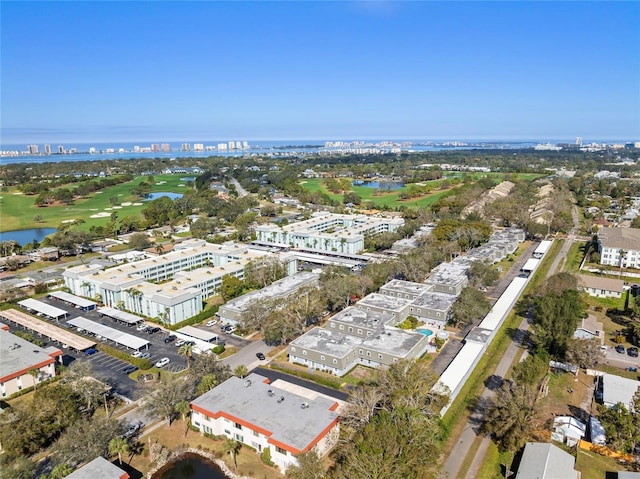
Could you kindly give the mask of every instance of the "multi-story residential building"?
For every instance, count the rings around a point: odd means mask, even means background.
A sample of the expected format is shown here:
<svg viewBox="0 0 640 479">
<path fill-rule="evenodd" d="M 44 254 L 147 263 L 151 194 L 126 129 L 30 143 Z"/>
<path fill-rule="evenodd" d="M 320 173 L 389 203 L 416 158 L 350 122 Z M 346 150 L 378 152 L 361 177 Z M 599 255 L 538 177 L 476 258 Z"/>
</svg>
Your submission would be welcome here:
<svg viewBox="0 0 640 479">
<path fill-rule="evenodd" d="M 221 321 L 225 323 L 237 324 L 251 307 L 255 303 L 273 303 L 278 300 L 283 300 L 289 298 L 304 288 L 313 288 L 317 287 L 320 274 L 309 272 L 301 272 L 284 278 L 275 282 L 268 286 L 259 290 L 251 292 L 229 301 L 220 307 L 217 314 Z"/>
<path fill-rule="evenodd" d="M 603 228 L 598 233 L 598 247 L 600 255 L 600 264 L 626 268 L 640 268 L 640 229 L 632 228 L 617 228 Z"/>
<path fill-rule="evenodd" d="M 321 456 L 327 453 L 337 441 L 339 433 L 339 417 L 336 411 L 339 406 L 337 402 L 302 388 L 294 393 L 271 384 L 267 378 L 254 373 L 243 379 L 234 376 L 191 402 L 191 423 L 203 433 L 226 436 L 253 448 L 259 453 L 269 448 L 271 459 L 283 472 L 291 465 L 297 465 L 297 455 L 314 450 Z"/>
<path fill-rule="evenodd" d="M 469 262 L 460 260 L 447 263 L 442 263 L 431 270 L 428 278 L 425 283 L 431 285 L 434 292 L 439 292 L 457 296 L 468 284 L 468 279 L 467 272 L 469 268 Z"/>
<path fill-rule="evenodd" d="M 44 151 L 46 155 L 50 155 L 52 152 L 51 145 L 49 144 L 45 144 L 44 147 Z"/>
<path fill-rule="evenodd" d="M 283 226 L 272 224 L 259 225 L 256 229 L 257 242 L 277 246 L 285 246 L 299 249 L 339 253 L 344 254 L 357 254 L 363 250 L 365 237 L 398 230 L 404 223 L 403 218 L 393 218 L 358 215 L 335 214 L 324 212 L 315 212 L 309 220 L 298 222 Z"/>
<path fill-rule="evenodd" d="M 107 306 L 121 308 L 145 316 L 159 318 L 171 325 L 200 313 L 203 307 L 203 300 L 217 293 L 222 283 L 222 277 L 229 275 L 244 279 L 244 269 L 247 264 L 274 254 L 251 249 L 248 245 L 229 243 L 218 245 L 208 243 L 203 240 L 189 240 L 175 246 L 174 251 L 158 256 L 105 269 L 103 265 L 89 264 L 68 268 L 63 274 L 65 285 L 74 294 L 99 299 Z M 291 254 L 283 253 L 278 258 L 285 263 L 287 274 L 293 274 L 297 271 L 295 259 Z"/>
<path fill-rule="evenodd" d="M 39 154 L 39 149 L 38 145 L 28 145 L 28 153 L 34 155 Z"/>
<path fill-rule="evenodd" d="M 165 152 L 169 152 L 171 151 L 171 147 L 170 144 L 163 143 L 165 144 L 161 144 L 161 151 Z"/>
<path fill-rule="evenodd" d="M 66 479 L 129 479 L 130 477 L 128 473 L 102 457 L 98 455 L 98 457 L 78 469 L 66 477 Z"/>
<path fill-rule="evenodd" d="M 31 387 L 56 375 L 55 364 L 57 358 L 62 356 L 62 351 L 54 347 L 42 348 L 9 332 L 7 326 L 0 325 L 0 367 L 0 397 L 5 398 L 25 388 Z"/>
<path fill-rule="evenodd" d="M 401 359 L 418 358 L 428 350 L 429 338 L 422 334 L 393 327 L 399 320 L 392 313 L 352 306 L 345 309 L 330 318 L 324 328 L 316 327 L 293 341 L 289 345 L 289 358 L 290 362 L 321 370 L 341 377 L 358 364 L 362 364 L 371 367 L 383 367 L 388 366 Z"/>
</svg>

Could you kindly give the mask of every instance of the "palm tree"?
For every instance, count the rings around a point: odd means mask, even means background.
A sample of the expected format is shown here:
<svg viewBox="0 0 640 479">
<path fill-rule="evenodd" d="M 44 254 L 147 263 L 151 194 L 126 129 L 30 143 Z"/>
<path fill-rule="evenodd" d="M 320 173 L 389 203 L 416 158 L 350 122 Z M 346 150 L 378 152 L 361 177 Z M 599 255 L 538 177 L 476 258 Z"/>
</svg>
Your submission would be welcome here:
<svg viewBox="0 0 640 479">
<path fill-rule="evenodd" d="M 243 378 L 248 375 L 248 370 L 246 366 L 244 365 L 238 365 L 234 370 L 234 375 L 242 379 Z"/>
<path fill-rule="evenodd" d="M 223 448 L 225 452 L 231 454 L 233 459 L 235 468 L 237 469 L 237 455 L 241 449 L 242 445 L 239 441 L 232 439 L 226 439 L 223 444 Z"/>
<path fill-rule="evenodd" d="M 36 368 L 31 368 L 28 370 L 28 374 L 32 376 L 34 380 L 34 392 L 37 391 L 37 383 L 40 376 L 40 370 Z"/>
<path fill-rule="evenodd" d="M 183 400 L 178 402 L 175 406 L 175 411 L 181 414 L 183 422 L 185 423 L 185 438 L 188 432 L 190 421 L 188 423 L 186 418 L 188 414 L 189 414 L 191 410 L 189 401 Z"/>
<path fill-rule="evenodd" d="M 218 382 L 214 374 L 208 374 L 203 376 L 198 386 L 197 391 L 199 395 L 201 395 L 207 392 L 217 386 Z"/>
<path fill-rule="evenodd" d="M 114 454 L 118 455 L 120 465 L 122 465 L 122 454 L 126 454 L 129 450 L 129 446 L 127 440 L 121 437 L 115 436 L 109 443 L 109 453 L 113 455 Z"/>
<path fill-rule="evenodd" d="M 164 248 L 162 244 L 158 243 L 155 246 L 155 251 L 158 255 L 162 255 L 164 252 Z"/>
<path fill-rule="evenodd" d="M 65 463 L 60 463 L 55 466 L 48 475 L 48 479 L 62 479 L 64 478 L 73 472 L 73 469 Z"/>
<path fill-rule="evenodd" d="M 619 250 L 620 262 L 620 270 L 619 277 L 623 276 L 622 275 L 622 272 L 625 265 L 624 259 L 625 261 L 627 254 L 627 252 L 622 249 Z"/>
<path fill-rule="evenodd" d="M 185 356 L 187 363 L 188 368 L 190 368 L 190 361 L 192 356 L 193 350 L 193 345 L 189 343 L 184 343 L 180 348 L 178 352 L 179 355 Z"/>
</svg>

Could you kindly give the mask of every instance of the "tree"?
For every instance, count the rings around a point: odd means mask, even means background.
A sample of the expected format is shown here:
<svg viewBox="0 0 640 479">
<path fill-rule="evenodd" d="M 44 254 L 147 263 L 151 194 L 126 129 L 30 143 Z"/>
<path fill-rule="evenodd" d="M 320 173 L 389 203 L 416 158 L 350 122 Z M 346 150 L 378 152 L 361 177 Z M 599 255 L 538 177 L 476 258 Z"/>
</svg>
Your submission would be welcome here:
<svg viewBox="0 0 640 479">
<path fill-rule="evenodd" d="M 190 368 L 190 364 L 193 353 L 193 345 L 189 342 L 185 343 L 179 348 L 178 353 L 179 355 L 184 356 L 187 362 L 187 367 Z"/>
<path fill-rule="evenodd" d="M 51 471 L 45 479 L 63 479 L 74 471 L 71 467 L 64 463 L 60 463 L 53 467 Z"/>
<path fill-rule="evenodd" d="M 598 405 L 599 418 L 605 430 L 607 438 L 607 443 L 612 449 L 628 453 L 633 452 L 640 443 L 640 388 L 638 388 L 632 399 L 632 405 L 624 405 L 620 403 L 615 406 L 610 408 L 603 405 Z"/>
<path fill-rule="evenodd" d="M 197 395 L 201 395 L 207 392 L 217 386 L 218 382 L 214 374 L 207 374 L 201 379 L 197 387 Z"/>
<path fill-rule="evenodd" d="M 36 368 L 30 368 L 27 373 L 33 377 L 33 382 L 34 392 L 37 392 L 37 386 L 38 380 L 40 376 L 40 370 Z"/>
<path fill-rule="evenodd" d="M 326 476 L 322 460 L 322 459 L 313 448 L 310 452 L 299 454 L 297 457 L 298 464 L 288 467 L 285 474 L 287 479 L 322 479 Z"/>
<path fill-rule="evenodd" d="M 557 357 L 564 357 L 568 341 L 573 335 L 579 320 L 584 315 L 585 303 L 577 290 L 565 290 L 561 294 L 549 293 L 541 297 L 535 298 L 533 320 L 534 341 L 539 348 Z"/>
<path fill-rule="evenodd" d="M 84 418 L 79 420 L 68 428 L 61 436 L 54 446 L 53 451 L 54 456 L 59 462 L 63 462 L 70 465 L 74 465 L 92 460 L 98 456 L 108 457 L 110 450 L 110 442 L 113 438 L 122 434 L 126 428 L 123 423 L 103 417 L 94 417 L 90 418 Z"/>
<path fill-rule="evenodd" d="M 491 305 L 485 296 L 479 291 L 471 287 L 465 287 L 451 308 L 451 317 L 449 321 L 452 325 L 468 324 L 483 318 L 491 310 Z"/>
<path fill-rule="evenodd" d="M 145 233 L 135 233 L 131 235 L 129 241 L 129 245 L 132 249 L 136 250 L 141 251 L 147 248 L 151 245 L 148 235 Z"/>
<path fill-rule="evenodd" d="M 469 278 L 470 285 L 475 288 L 489 287 L 495 283 L 499 278 L 499 274 L 496 268 L 489 264 L 479 261 L 473 261 L 470 266 L 467 274 Z"/>
<path fill-rule="evenodd" d="M 234 370 L 234 375 L 242 379 L 242 378 L 246 377 L 248 373 L 248 368 L 244 365 L 238 365 Z"/>
<path fill-rule="evenodd" d="M 118 454 L 119 464 L 122 465 L 122 455 L 128 453 L 129 449 L 128 443 L 126 439 L 120 436 L 116 436 L 111 439 L 109 443 L 109 454 L 113 455 Z"/>
<path fill-rule="evenodd" d="M 220 288 L 220 292 L 222 299 L 226 302 L 239 296 L 243 293 L 244 287 L 244 282 L 235 276 L 225 275 L 222 279 Z"/>
<path fill-rule="evenodd" d="M 195 389 L 196 380 L 191 374 L 184 377 L 166 377 L 147 398 L 144 408 L 152 414 L 165 418 L 168 422 L 170 427 L 176 411 L 176 405 L 183 400 L 188 401 L 192 399 Z"/>
<path fill-rule="evenodd" d="M 181 415 L 183 423 L 185 424 L 185 438 L 189 428 L 189 423 L 186 418 L 189 414 L 191 410 L 189 402 L 185 400 L 180 400 L 175 406 L 175 411 Z"/>
<path fill-rule="evenodd" d="M 34 222 L 39 223 L 42 221 L 42 215 L 38 214 L 34 216 Z"/>
<path fill-rule="evenodd" d="M 234 463 L 234 466 L 237 470 L 237 456 L 243 444 L 236 440 L 232 439 L 226 439 L 223 444 L 223 450 L 227 453 L 231 455 Z"/>
<path fill-rule="evenodd" d="M 565 360 L 571 363 L 584 368 L 591 368 L 596 365 L 603 356 L 600 346 L 600 342 L 595 339 L 580 339 L 570 338 L 567 343 L 567 347 L 565 355 Z"/>
<path fill-rule="evenodd" d="M 322 282 L 322 289 L 329 307 L 333 311 L 338 311 L 350 305 L 352 298 L 358 294 L 359 290 L 358 278 L 350 275 L 345 276 L 336 276 L 332 277 L 327 280 Z"/>
</svg>

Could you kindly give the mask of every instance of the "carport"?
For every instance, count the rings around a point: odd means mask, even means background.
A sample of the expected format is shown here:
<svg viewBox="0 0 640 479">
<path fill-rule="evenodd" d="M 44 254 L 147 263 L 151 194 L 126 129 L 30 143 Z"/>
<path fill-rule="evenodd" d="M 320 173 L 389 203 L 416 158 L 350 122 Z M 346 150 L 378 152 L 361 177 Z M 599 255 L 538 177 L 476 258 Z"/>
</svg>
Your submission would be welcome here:
<svg viewBox="0 0 640 479">
<path fill-rule="evenodd" d="M 48 297 L 60 300 L 84 311 L 89 311 L 94 309 L 97 307 L 97 303 L 81 297 L 62 291 L 56 291 L 49 293 Z"/>
<path fill-rule="evenodd" d="M 96 343 L 52 324 L 41 320 L 15 309 L 0 311 L 0 317 L 11 322 L 22 326 L 50 339 L 67 345 L 71 348 L 78 351 L 82 351 L 95 346 Z"/>
<path fill-rule="evenodd" d="M 130 349 L 139 350 L 143 348 L 148 348 L 150 342 L 130 334 L 119 331 L 110 327 L 90 320 L 81 316 L 68 321 L 67 323 L 102 338 L 107 339 Z"/>
<path fill-rule="evenodd" d="M 130 313 L 113 308 L 109 307 L 100 307 L 97 311 L 102 315 L 115 319 L 126 324 L 130 326 L 138 324 L 144 321 L 144 319 L 140 317 Z"/>
<path fill-rule="evenodd" d="M 535 271 L 540 263 L 540 259 L 531 258 L 526 261 L 525 265 L 521 268 L 521 272 L 528 276 Z"/>
<path fill-rule="evenodd" d="M 69 314 L 67 312 L 61 309 L 31 298 L 29 298 L 18 302 L 19 305 L 28 310 L 51 318 L 57 321 L 62 318 L 66 318 Z"/>
<path fill-rule="evenodd" d="M 176 330 L 176 332 L 184 335 L 210 343 L 214 342 L 218 337 L 218 335 L 213 333 L 196 328 L 192 326 L 186 326 Z"/>
</svg>

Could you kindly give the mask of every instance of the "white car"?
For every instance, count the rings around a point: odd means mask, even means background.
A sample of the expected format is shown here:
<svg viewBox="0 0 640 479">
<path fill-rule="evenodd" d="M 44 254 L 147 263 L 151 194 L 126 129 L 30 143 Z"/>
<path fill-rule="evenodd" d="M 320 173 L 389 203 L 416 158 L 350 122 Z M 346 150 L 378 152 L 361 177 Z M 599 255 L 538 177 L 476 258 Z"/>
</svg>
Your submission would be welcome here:
<svg viewBox="0 0 640 479">
<path fill-rule="evenodd" d="M 211 327 L 215 325 L 216 323 L 217 325 L 217 320 L 211 320 L 206 323 L 207 328 L 208 327 Z"/>
<path fill-rule="evenodd" d="M 145 323 L 144 322 L 139 324 L 138 324 L 136 328 L 137 331 L 144 331 L 147 327 Z"/>
<path fill-rule="evenodd" d="M 170 359 L 167 357 L 165 357 L 156 362 L 155 366 L 158 368 L 162 368 L 170 363 Z"/>
<path fill-rule="evenodd" d="M 136 352 L 132 353 L 132 357 L 136 358 L 140 358 L 141 357 L 143 353 L 140 351 L 134 351 Z"/>
<path fill-rule="evenodd" d="M 174 344 L 175 347 L 179 347 L 185 344 L 185 340 L 182 339 L 178 339 Z"/>
</svg>

